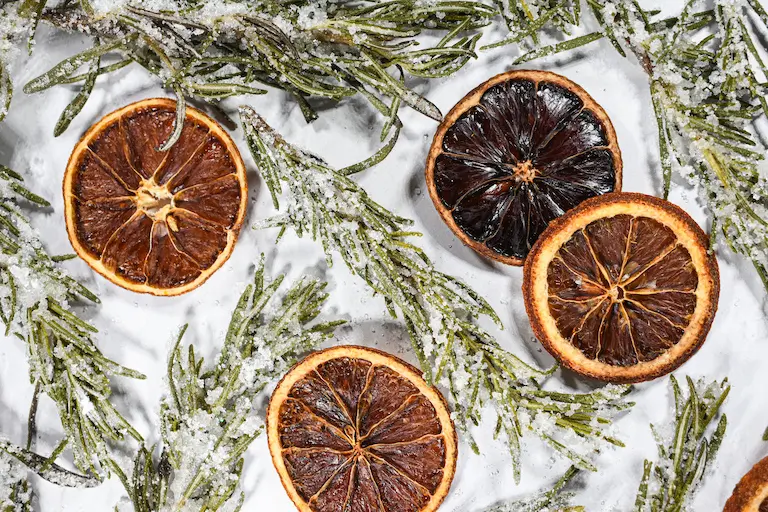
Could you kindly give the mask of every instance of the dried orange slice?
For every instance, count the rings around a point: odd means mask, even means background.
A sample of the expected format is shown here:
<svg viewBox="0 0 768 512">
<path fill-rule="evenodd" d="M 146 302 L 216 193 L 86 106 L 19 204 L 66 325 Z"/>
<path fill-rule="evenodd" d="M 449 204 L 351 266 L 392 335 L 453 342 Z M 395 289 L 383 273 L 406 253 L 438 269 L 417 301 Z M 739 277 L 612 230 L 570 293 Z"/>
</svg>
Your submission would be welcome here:
<svg viewBox="0 0 768 512">
<path fill-rule="evenodd" d="M 530 249 L 549 222 L 588 198 L 621 189 L 622 160 L 612 123 L 602 108 L 580 86 L 560 75 L 543 71 L 519 70 L 505 73 L 492 78 L 469 93 L 450 111 L 436 132 L 426 163 L 426 182 L 434 204 L 444 221 L 465 244 L 483 255 L 511 265 L 522 265 Z"/>
<path fill-rule="evenodd" d="M 427 512 L 436 510 L 447 495 L 455 472 L 457 451 L 456 433 L 442 395 L 423 380 L 419 371 L 410 365 L 386 353 L 357 346 L 341 346 L 312 354 L 294 367 L 279 383 L 271 398 L 267 415 L 268 440 L 273 462 L 290 497 L 301 512 Z"/>
<path fill-rule="evenodd" d="M 768 456 L 757 463 L 739 482 L 736 486 L 731 497 L 726 502 L 723 512 L 768 512 Z"/>
<path fill-rule="evenodd" d="M 245 215 L 247 202 L 247 183 L 245 167 L 238 151 L 231 138 L 215 121 L 196 109 L 187 108 L 184 127 L 178 142 L 165 152 L 156 150 L 171 134 L 177 102 L 169 99 L 155 98 L 134 103 L 108 114 L 89 129 L 74 149 L 68 163 L 63 184 L 66 225 L 70 241 L 78 254 L 95 270 L 114 283 L 133 291 L 167 296 L 182 294 L 199 286 L 230 257 Z"/>
<path fill-rule="evenodd" d="M 719 277 L 716 259 L 708 253 L 708 237 L 683 210 L 669 202 L 643 194 L 613 193 L 588 200 L 551 224 L 543 233 L 529 255 L 524 270 L 523 292 L 527 311 L 536 337 L 562 364 L 583 375 L 610 382 L 634 382 L 652 379 L 674 370 L 695 353 L 704 341 L 716 312 L 719 289 Z"/>
</svg>

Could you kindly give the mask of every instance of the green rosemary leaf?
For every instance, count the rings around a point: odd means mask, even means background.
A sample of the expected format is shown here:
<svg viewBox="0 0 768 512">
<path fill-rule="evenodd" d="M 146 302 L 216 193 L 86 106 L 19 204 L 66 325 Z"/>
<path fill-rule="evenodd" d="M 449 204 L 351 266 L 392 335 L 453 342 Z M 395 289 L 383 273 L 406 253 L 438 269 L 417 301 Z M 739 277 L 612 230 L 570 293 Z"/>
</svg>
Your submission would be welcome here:
<svg viewBox="0 0 768 512">
<path fill-rule="evenodd" d="M 168 139 L 162 143 L 158 150 L 161 151 L 167 151 L 178 141 L 181 136 L 186 115 L 186 101 L 181 86 L 174 83 L 173 88 L 177 100 L 176 109 L 172 132 Z"/>
<path fill-rule="evenodd" d="M 672 168 L 672 164 L 670 156 L 664 117 L 660 106 L 653 95 L 652 102 L 657 123 L 659 143 L 660 152 L 659 156 L 662 168 L 663 176 L 663 198 L 668 199 L 671 184 Z"/>
<path fill-rule="evenodd" d="M 20 16 L 30 18 L 32 19 L 31 27 L 29 37 L 27 43 L 28 52 L 31 56 L 34 43 L 34 37 L 43 11 L 47 3 L 47 0 L 24 0 L 20 7 L 18 12 Z"/>
<path fill-rule="evenodd" d="M 51 260 L 55 262 L 61 262 L 68 261 L 74 259 L 78 257 L 76 254 L 64 254 L 66 255 L 61 255 L 51 256 Z"/>
<path fill-rule="evenodd" d="M 645 509 L 647 501 L 648 490 L 648 486 L 650 479 L 653 466 L 652 462 L 645 460 L 644 463 L 644 469 L 635 502 L 634 508 L 634 512 L 643 512 Z"/>
<path fill-rule="evenodd" d="M 2 59 L 0 59 L 0 122 L 2 122 L 6 116 L 10 108 L 13 92 L 13 84 L 10 75 L 7 71 Z"/>
<path fill-rule="evenodd" d="M 626 58 L 626 54 L 615 34 L 612 23 L 606 22 L 601 9 L 602 6 L 595 0 L 587 0 L 587 3 L 590 7 L 597 21 L 604 29 L 605 34 L 618 53 Z"/>
<path fill-rule="evenodd" d="M 398 97 L 404 102 L 419 112 L 438 121 L 442 121 L 442 114 L 437 107 L 425 98 L 406 88 L 397 80 L 390 76 L 382 66 L 367 52 L 362 52 L 363 56 L 378 75 L 381 80 L 391 88 L 392 94 Z"/>
<path fill-rule="evenodd" d="M 395 127 L 395 130 L 387 143 L 372 156 L 356 164 L 343 168 L 338 171 L 340 174 L 348 176 L 368 169 L 383 161 L 391 152 L 397 142 L 400 132 L 400 127 Z"/>
<path fill-rule="evenodd" d="M 517 58 L 513 63 L 515 65 L 531 61 L 537 59 L 557 54 L 584 46 L 602 38 L 604 34 L 597 32 L 592 33 L 577 37 L 563 42 L 533 50 Z"/>
<path fill-rule="evenodd" d="M 98 76 L 120 70 L 134 61 L 132 59 L 128 58 L 109 65 L 100 67 L 97 73 Z M 60 84 L 71 84 L 86 80 L 90 74 L 90 72 L 72 76 L 61 80 Z"/>
<path fill-rule="evenodd" d="M 10 187 L 14 193 L 32 203 L 39 206 L 46 207 L 50 206 L 50 203 L 45 199 L 32 192 L 17 182 L 11 182 Z"/>
<path fill-rule="evenodd" d="M 93 47 L 78 54 L 62 61 L 45 73 L 33 79 L 24 86 L 24 92 L 30 94 L 43 91 L 58 84 L 78 70 L 81 66 L 125 45 L 125 43 L 134 38 L 128 38 Z"/>
<path fill-rule="evenodd" d="M 92 61 L 90 70 L 88 73 L 81 89 L 74 99 L 70 102 L 62 113 L 54 129 L 54 136 L 57 137 L 63 133 L 68 127 L 75 116 L 77 116 L 85 105 L 95 84 L 96 79 L 99 73 L 100 65 L 100 58 L 98 57 Z"/>
<path fill-rule="evenodd" d="M 247 94 L 260 95 L 268 93 L 263 89 L 259 89 L 235 83 L 227 83 L 217 82 L 219 83 L 198 84 L 192 83 L 187 85 L 187 89 L 202 97 L 212 99 L 221 99 L 233 96 Z"/>
</svg>

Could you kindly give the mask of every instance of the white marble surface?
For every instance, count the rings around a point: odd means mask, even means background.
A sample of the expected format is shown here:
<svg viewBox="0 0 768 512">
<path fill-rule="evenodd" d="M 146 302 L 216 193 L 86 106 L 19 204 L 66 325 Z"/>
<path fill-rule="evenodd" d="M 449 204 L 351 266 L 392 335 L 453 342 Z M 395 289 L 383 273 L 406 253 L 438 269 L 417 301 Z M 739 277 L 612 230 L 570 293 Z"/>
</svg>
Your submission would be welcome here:
<svg viewBox="0 0 768 512">
<path fill-rule="evenodd" d="M 67 265 L 102 297 L 103 305 L 88 310 L 100 332 L 97 342 L 108 356 L 149 376 L 145 381 L 116 380 L 115 403 L 150 442 L 157 441 L 158 400 L 163 392 L 166 354 L 170 340 L 181 324 L 190 323 L 187 340 L 209 356 L 219 347 L 231 311 L 259 253 L 265 252 L 271 273 L 286 272 L 293 278 L 307 271 L 330 281 L 331 296 L 324 317 L 349 319 L 349 327 L 339 330 L 335 342 L 374 345 L 412 360 L 403 326 L 388 317 L 381 298 L 372 298 L 366 288 L 340 264 L 328 270 L 317 244 L 289 236 L 275 248 L 273 232 L 250 230 L 253 221 L 274 213 L 268 195 L 249 157 L 251 196 L 248 223 L 229 262 L 202 287 L 184 296 L 167 299 L 137 295 L 111 285 L 78 260 Z M 767 372 L 768 340 L 763 305 L 766 294 L 750 264 L 720 248 L 718 252 L 722 283 L 719 311 L 706 344 L 677 374 L 730 379 L 734 388 L 724 408 L 729 418 L 728 432 L 716 466 L 694 502 L 694 511 L 719 511 L 741 475 L 768 452 L 760 437 L 768 422 Z M 382 164 L 357 178 L 378 202 L 415 221 L 415 228 L 426 234 L 420 242 L 439 268 L 462 278 L 488 299 L 504 321 L 505 331 L 494 331 L 505 348 L 546 366 L 553 362 L 532 338 L 520 291 L 522 269 L 491 264 L 461 245 L 436 214 L 424 187 L 423 162 L 436 124 L 406 109 L 402 115 L 406 128 L 392 156 Z M 0 161 L 25 174 L 32 189 L 53 201 L 51 211 L 34 217 L 50 252 L 70 252 L 62 216 L 61 179 L 68 154 L 85 129 L 105 113 L 137 99 L 166 94 L 134 65 L 105 80 L 66 133 L 57 139 L 51 134 L 58 115 L 74 94 L 73 89 L 59 88 L 31 97 L 18 91 L 8 120 L 0 126 Z M 655 126 L 644 76 L 635 64 L 618 56 L 606 41 L 591 45 L 588 53 L 534 63 L 536 67 L 557 71 L 580 83 L 605 108 L 615 124 L 625 164 L 623 190 L 659 194 L 660 188 Z M 656 455 L 648 424 L 671 420 L 667 377 L 637 386 L 632 397 L 638 405 L 617 422 L 617 431 L 628 447 L 608 450 L 596 457 L 600 472 L 583 476 L 578 501 L 590 511 L 630 510 L 645 457 Z M 503 499 L 520 496 L 553 482 L 569 465 L 534 438 L 526 438 L 523 457 L 523 482 L 515 487 L 505 446 L 493 440 L 491 414 L 477 432 L 483 454 L 477 457 L 462 443 L 458 471 L 450 496 L 441 510 L 474 512 Z M 291 141 L 306 146 L 339 167 L 360 160 L 375 150 L 379 127 L 370 125 L 373 115 L 354 102 L 324 113 L 313 125 L 305 124 L 298 108 L 279 92 L 266 97 L 245 98 Z M 21 444 L 25 436 L 25 420 L 31 394 L 24 345 L 14 337 L 0 341 L 0 432 Z M 245 511 L 293 511 L 270 461 L 265 439 L 259 439 L 247 453 L 243 487 L 247 496 Z M 115 478 L 91 490 L 62 489 L 37 479 L 34 483 L 42 511 L 108 511 L 124 493 Z M 470 89 L 492 75 L 508 69 L 512 58 L 505 50 L 484 54 L 453 78 L 420 89 L 445 112 Z M 20 85 L 79 48 L 78 39 L 44 37 L 34 57 L 20 67 L 15 78 Z M 48 452 L 59 439 L 58 421 L 51 403 L 44 399 L 39 416 L 41 452 Z M 692 191 L 678 181 L 670 198 L 704 224 L 707 219 Z M 585 388 L 577 377 L 559 372 L 552 378 L 552 387 Z M 232 133 L 245 153 L 241 129 Z M 669 2 L 664 8 L 674 11 L 681 2 Z M 233 110 L 239 101 L 226 103 Z"/>
</svg>

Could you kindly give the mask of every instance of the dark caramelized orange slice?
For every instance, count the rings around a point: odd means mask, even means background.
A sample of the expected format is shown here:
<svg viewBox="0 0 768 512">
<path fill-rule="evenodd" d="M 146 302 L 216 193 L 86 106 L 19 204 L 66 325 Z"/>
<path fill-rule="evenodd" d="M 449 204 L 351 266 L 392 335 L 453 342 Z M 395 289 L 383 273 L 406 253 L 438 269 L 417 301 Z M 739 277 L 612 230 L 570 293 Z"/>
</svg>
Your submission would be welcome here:
<svg viewBox="0 0 768 512">
<path fill-rule="evenodd" d="M 400 360 L 382 352 L 355 346 L 342 346 L 313 354 L 297 365 L 284 377 L 273 394 L 268 411 L 269 446 L 275 466 L 289 495 L 299 510 L 309 512 L 425 512 L 436 510 L 445 498 L 454 476 L 457 450 L 456 435 L 445 401 L 436 389 L 427 385 L 418 370 Z"/>
<path fill-rule="evenodd" d="M 605 112 L 581 87 L 562 76 L 544 71 L 517 70 L 499 75 L 480 85 L 461 100 L 446 117 L 436 132 L 426 163 L 426 181 L 433 201 L 442 218 L 464 243 L 484 255 L 508 264 L 521 265 L 533 244 L 551 221 L 588 198 L 621 189 L 622 162 L 613 126 Z"/>
<path fill-rule="evenodd" d="M 641 194 L 613 193 L 589 200 L 551 224 L 540 237 L 526 261 L 523 288 L 527 310 L 535 333 L 544 346 L 567 367 L 590 377 L 613 382 L 635 382 L 654 378 L 674 370 L 692 355 L 705 340 L 716 311 L 719 291 L 719 277 L 716 259 L 708 253 L 708 237 L 684 211 L 669 202 Z"/>
<path fill-rule="evenodd" d="M 768 512 L 768 456 L 759 461 L 739 482 L 736 486 L 731 497 L 726 502 L 723 512 Z"/>
<path fill-rule="evenodd" d="M 158 295 L 177 295 L 196 288 L 227 260 L 234 246 L 244 217 L 247 201 L 247 184 L 244 164 L 232 140 L 218 124 L 198 110 L 187 108 L 186 119 L 180 139 L 166 153 L 157 150 L 171 133 L 176 105 L 173 100 L 157 98 L 131 104 L 108 115 L 91 127 L 75 148 L 70 158 L 64 180 L 65 215 L 69 237 L 77 253 L 93 268 L 112 282 L 130 290 Z"/>
</svg>

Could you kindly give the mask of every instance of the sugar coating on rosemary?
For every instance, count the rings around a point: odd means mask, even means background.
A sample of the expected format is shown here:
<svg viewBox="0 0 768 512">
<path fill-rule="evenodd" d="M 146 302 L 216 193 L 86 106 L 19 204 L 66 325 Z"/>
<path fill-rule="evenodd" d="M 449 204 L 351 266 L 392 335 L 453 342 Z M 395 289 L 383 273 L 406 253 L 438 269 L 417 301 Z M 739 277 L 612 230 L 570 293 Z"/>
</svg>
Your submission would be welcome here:
<svg viewBox="0 0 768 512">
<path fill-rule="evenodd" d="M 19 206 L 20 201 L 44 206 L 49 203 L 24 188 L 20 175 L 0 165 L 0 318 L 6 329 L 6 335 L 13 334 L 26 342 L 31 381 L 36 387 L 35 395 L 43 393 L 50 397 L 57 407 L 65 437 L 53 453 L 57 456 L 67 445 L 72 450 L 75 464 L 81 471 L 97 473 L 110 452 L 106 442 L 123 440 L 127 435 L 141 438 L 109 401 L 112 378 L 118 376 L 144 378 L 141 374 L 123 367 L 101 354 L 93 339 L 97 329 L 79 317 L 70 305 L 83 301 L 98 302 L 98 298 L 62 270 L 55 259 L 47 254 L 37 235 Z"/>
<path fill-rule="evenodd" d="M 390 313 L 403 319 L 427 380 L 441 384 L 450 391 L 454 408 L 453 420 L 468 435 L 470 424 L 479 424 L 484 406 L 490 403 L 497 413 L 496 433 L 506 437 L 512 456 L 516 480 L 520 475 L 520 440 L 524 432 L 531 431 L 556 450 L 568 457 L 580 468 L 595 470 L 590 460 L 596 449 L 607 444 L 623 445 L 609 433 L 613 416 L 632 405 L 622 399 L 629 389 L 622 386 L 606 386 L 590 393 L 570 394 L 544 390 L 540 386 L 550 373 L 535 368 L 503 349 L 474 319 L 484 316 L 500 324 L 498 317 L 486 301 L 461 281 L 437 270 L 423 251 L 410 240 L 420 234 L 408 230 L 411 221 L 396 215 L 374 201 L 349 177 L 329 167 L 320 158 L 286 143 L 251 107 L 241 107 L 240 112 L 248 145 L 278 208 L 280 195 L 284 195 L 282 213 L 261 223 L 261 227 L 281 227 L 281 233 L 289 228 L 322 244 L 330 265 L 337 256 L 377 294 L 382 296 Z"/>
<path fill-rule="evenodd" d="M 243 465 L 243 454 L 264 428 L 258 413 L 259 403 L 256 399 L 265 388 L 289 369 L 300 355 L 316 347 L 330 336 L 340 321 L 314 322 L 326 300 L 325 283 L 309 278 L 299 279 L 276 301 L 276 294 L 284 276 L 265 283 L 263 262 L 256 272 L 254 281 L 246 287 L 235 309 L 220 352 L 212 364 L 207 364 L 195 351 L 192 345 L 182 346 L 183 328 L 169 356 L 167 381 L 169 393 L 160 404 L 161 443 L 159 447 L 141 447 L 134 459 L 132 472 L 123 472 L 117 465 L 113 468 L 122 481 L 128 493 L 128 499 L 121 504 L 122 509 L 138 512 L 183 512 L 240 510 L 244 499 L 239 483 Z"/>
<path fill-rule="evenodd" d="M 634 507 L 634 512 L 676 512 L 689 509 L 693 498 L 712 466 L 725 434 L 727 423 L 726 415 L 718 413 L 730 390 L 727 379 L 720 382 L 706 382 L 702 379 L 695 381 L 687 377 L 685 386 L 681 387 L 675 377 L 671 376 L 671 384 L 674 400 L 674 421 L 661 427 L 651 426 L 658 448 L 658 461 L 646 460 Z"/>
<path fill-rule="evenodd" d="M 28 472 L 27 468 L 16 459 L 0 449 L 0 511 L 6 512 L 31 512 L 31 491 L 27 476 Z"/>
</svg>

